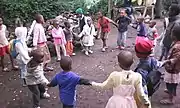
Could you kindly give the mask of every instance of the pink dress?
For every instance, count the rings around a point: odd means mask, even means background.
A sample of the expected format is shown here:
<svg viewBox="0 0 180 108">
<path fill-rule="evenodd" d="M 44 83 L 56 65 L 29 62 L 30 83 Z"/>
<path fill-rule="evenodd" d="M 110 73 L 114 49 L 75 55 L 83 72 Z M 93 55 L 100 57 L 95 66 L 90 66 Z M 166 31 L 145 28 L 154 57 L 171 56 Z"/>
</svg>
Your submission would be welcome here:
<svg viewBox="0 0 180 108">
<path fill-rule="evenodd" d="M 65 45 L 66 43 L 66 41 L 64 33 L 62 28 L 60 26 L 57 30 L 57 28 L 53 28 L 52 31 L 52 36 L 54 39 L 54 44 L 59 45 L 63 45 L 61 44 Z"/>
<path fill-rule="evenodd" d="M 136 102 L 134 98 L 135 90 L 134 86 L 132 85 L 121 85 L 117 86 L 117 87 L 113 89 L 113 95 L 109 100 L 106 106 L 106 108 L 137 108 Z"/>
</svg>

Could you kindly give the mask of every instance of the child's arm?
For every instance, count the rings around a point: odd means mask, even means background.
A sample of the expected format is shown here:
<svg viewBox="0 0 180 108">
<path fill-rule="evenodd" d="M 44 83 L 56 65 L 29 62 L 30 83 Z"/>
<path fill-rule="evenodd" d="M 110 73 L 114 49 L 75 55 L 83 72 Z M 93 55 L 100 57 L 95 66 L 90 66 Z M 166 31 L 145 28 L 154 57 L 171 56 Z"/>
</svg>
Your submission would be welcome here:
<svg viewBox="0 0 180 108">
<path fill-rule="evenodd" d="M 58 85 L 57 76 L 55 76 L 49 84 L 46 85 L 49 87 L 54 87 Z"/>
<path fill-rule="evenodd" d="M 105 17 L 107 20 L 115 26 L 118 27 L 118 24 L 116 23 L 111 19 L 107 17 Z"/>
<path fill-rule="evenodd" d="M 113 78 L 114 74 L 112 73 L 111 73 L 107 80 L 102 83 L 100 83 L 92 82 L 92 86 L 97 88 L 106 89 L 114 87 L 113 86 Z"/>
<path fill-rule="evenodd" d="M 88 79 L 80 78 L 79 83 L 77 84 L 82 85 L 93 85 L 91 83 Z"/>
<path fill-rule="evenodd" d="M 149 100 L 148 95 L 145 94 L 144 91 L 142 84 L 142 76 L 139 74 L 137 74 L 139 79 L 137 81 L 135 85 L 136 91 L 136 92 L 135 96 L 139 97 L 137 98 L 140 99 L 140 100 L 144 105 L 149 106 L 150 105 L 150 101 Z"/>
</svg>

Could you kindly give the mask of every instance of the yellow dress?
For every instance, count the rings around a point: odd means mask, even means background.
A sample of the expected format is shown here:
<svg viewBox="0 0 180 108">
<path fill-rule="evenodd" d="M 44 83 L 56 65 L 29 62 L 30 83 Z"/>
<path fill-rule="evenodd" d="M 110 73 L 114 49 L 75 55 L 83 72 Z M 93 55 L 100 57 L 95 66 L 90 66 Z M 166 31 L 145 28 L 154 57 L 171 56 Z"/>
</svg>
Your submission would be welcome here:
<svg viewBox="0 0 180 108">
<path fill-rule="evenodd" d="M 108 89 L 113 88 L 113 95 L 109 100 L 106 106 L 106 108 L 142 108 L 138 105 L 141 105 L 141 103 L 146 104 L 150 104 L 150 102 L 147 95 L 145 95 L 142 85 L 142 78 L 140 74 L 132 71 L 127 71 L 123 70 L 122 72 L 112 72 L 108 78 L 107 80 L 102 83 L 100 83 L 92 82 L 92 86 L 96 88 Z M 150 108 L 149 106 L 148 108 Z"/>
</svg>

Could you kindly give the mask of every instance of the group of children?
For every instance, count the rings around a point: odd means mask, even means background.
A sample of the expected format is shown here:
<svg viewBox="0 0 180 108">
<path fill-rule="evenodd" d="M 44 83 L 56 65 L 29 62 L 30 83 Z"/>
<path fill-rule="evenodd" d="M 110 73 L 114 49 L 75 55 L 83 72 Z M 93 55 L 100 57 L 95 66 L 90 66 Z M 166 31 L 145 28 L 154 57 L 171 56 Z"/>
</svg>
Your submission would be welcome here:
<svg viewBox="0 0 180 108">
<path fill-rule="evenodd" d="M 139 59 L 139 63 L 134 73 L 131 69 L 131 65 L 133 64 L 133 55 L 130 51 L 122 50 L 118 55 L 118 61 L 119 65 L 122 69 L 122 71 L 115 71 L 111 73 L 107 80 L 102 83 L 97 83 L 83 78 L 72 72 L 72 59 L 68 56 L 74 55 L 72 42 L 73 38 L 70 23 L 66 22 L 64 23 L 65 27 L 63 30 L 59 25 L 59 22 L 56 20 L 53 21 L 53 27 L 51 31 L 57 55 L 57 61 L 59 61 L 62 71 L 55 75 L 51 82 L 48 81 L 44 75 L 44 71 L 53 69 L 48 68 L 46 64 L 50 62 L 51 58 L 47 44 L 47 40 L 45 35 L 45 31 L 43 27 L 44 20 L 43 15 L 37 14 L 35 18 L 35 24 L 33 28 L 33 49 L 28 48 L 26 43 L 27 39 L 27 28 L 23 27 L 23 23 L 19 23 L 15 31 L 16 39 L 12 42 L 15 49 L 15 57 L 9 49 L 9 44 L 6 35 L 6 27 L 3 23 L 2 18 L 0 18 L 0 51 L 2 70 L 5 71 L 9 71 L 4 65 L 4 57 L 6 53 L 10 55 L 11 60 L 13 69 L 17 69 L 13 62 L 13 57 L 17 59 L 21 73 L 21 77 L 24 85 L 27 85 L 29 89 L 32 93 L 33 101 L 33 108 L 40 108 L 40 98 L 49 98 L 50 96 L 47 92 L 47 87 L 52 87 L 59 86 L 59 96 L 64 108 L 74 108 L 76 101 L 76 85 L 88 85 L 97 88 L 113 89 L 113 96 L 109 100 L 105 108 L 138 108 L 142 107 L 151 108 L 150 97 L 148 94 L 148 76 L 150 72 L 161 67 L 165 66 L 166 70 L 164 80 L 166 83 L 166 88 L 165 92 L 168 93 L 169 97 L 168 99 L 161 100 L 161 104 L 173 104 L 176 93 L 177 86 L 180 81 L 179 66 L 178 60 L 180 59 L 180 43 L 179 45 L 180 37 L 179 38 L 180 30 L 180 26 L 175 26 L 172 31 L 172 36 L 173 44 L 169 53 L 169 58 L 165 61 L 161 62 L 152 57 L 153 48 L 154 48 L 158 35 L 155 21 L 150 22 L 148 31 L 146 31 L 146 26 L 144 23 L 144 18 L 138 18 L 136 25 L 134 25 L 130 24 L 131 20 L 131 19 L 126 16 L 125 10 L 120 10 L 120 17 L 116 20 L 118 23 L 118 29 L 119 33 L 117 42 L 120 49 L 125 49 L 126 37 L 129 24 L 133 26 L 133 27 L 137 29 L 137 35 L 135 45 L 135 49 L 136 55 Z M 93 53 L 92 48 L 94 44 L 95 28 L 92 22 L 92 18 L 87 18 L 87 22 L 82 29 L 81 33 L 79 35 L 82 39 L 83 45 L 85 50 L 85 54 Z M 101 28 L 101 37 L 103 44 L 102 51 L 106 51 L 107 47 L 106 41 L 108 37 L 108 33 L 110 32 L 110 23 L 117 24 L 100 13 L 98 13 L 99 18 L 98 23 L 98 35 Z M 60 48 L 63 52 L 63 57 L 59 54 L 61 53 Z"/>
</svg>

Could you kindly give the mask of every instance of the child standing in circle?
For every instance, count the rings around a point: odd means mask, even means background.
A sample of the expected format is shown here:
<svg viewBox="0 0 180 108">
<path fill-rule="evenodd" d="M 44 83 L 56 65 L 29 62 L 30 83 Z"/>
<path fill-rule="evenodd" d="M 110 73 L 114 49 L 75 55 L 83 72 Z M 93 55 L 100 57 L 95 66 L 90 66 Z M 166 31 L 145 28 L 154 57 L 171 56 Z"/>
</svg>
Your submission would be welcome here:
<svg viewBox="0 0 180 108">
<path fill-rule="evenodd" d="M 52 30 L 52 36 L 54 39 L 54 43 L 56 51 L 57 57 L 57 59 L 58 63 L 61 59 L 61 50 L 59 49 L 62 49 L 63 53 L 64 56 L 68 55 L 66 53 L 66 47 L 65 49 L 66 41 L 65 36 L 63 30 L 59 25 L 59 22 L 56 20 L 54 20 L 53 24 L 54 28 Z"/>
<path fill-rule="evenodd" d="M 103 88 L 107 89 L 109 88 L 113 88 L 113 95 L 109 100 L 106 106 L 106 108 L 137 108 L 136 102 L 134 98 L 135 93 L 139 98 L 140 98 L 142 103 L 147 107 L 148 107 L 150 103 L 148 98 L 145 94 L 143 90 L 142 83 L 142 78 L 140 74 L 138 73 L 133 72 L 130 68 L 133 63 L 133 56 L 131 52 L 127 51 L 121 51 L 118 55 L 118 59 L 119 65 L 123 70 L 119 72 L 116 71 L 111 73 L 107 80 L 102 83 L 100 83 L 92 82 L 92 86 L 96 87 L 97 88 Z"/>
<path fill-rule="evenodd" d="M 168 93 L 169 97 L 168 99 L 161 100 L 160 103 L 163 104 L 167 105 L 172 104 L 176 103 L 175 102 L 174 97 L 175 99 L 177 87 L 180 82 L 180 61 L 179 63 L 180 57 L 180 35 L 179 37 L 180 31 L 180 26 L 178 25 L 177 25 L 173 28 L 172 33 L 173 41 L 174 41 L 172 45 L 172 48 L 170 49 L 170 53 L 168 58 L 169 62 L 167 65 L 165 65 L 166 72 L 164 78 L 165 83 L 166 81 L 166 86 L 167 90 L 164 92 Z"/>
<path fill-rule="evenodd" d="M 90 17 L 88 17 L 87 20 L 87 24 L 83 27 L 83 31 L 79 34 L 79 37 L 82 37 L 82 42 L 85 48 L 85 55 L 87 55 L 88 57 L 89 53 L 92 54 L 93 53 L 92 48 L 92 47 L 94 44 L 94 36 L 96 35 L 95 30 L 95 28 L 93 24 L 92 25 L 92 21 Z"/>
<path fill-rule="evenodd" d="M 91 85 L 89 81 L 89 80 L 81 78 L 78 75 L 71 71 L 72 67 L 72 59 L 70 57 L 66 56 L 64 58 L 63 56 L 61 60 L 60 61 L 60 65 L 63 70 L 63 71 L 55 75 L 55 76 L 52 80 L 48 86 L 51 87 L 59 86 L 59 93 L 60 99 L 63 105 L 63 108 L 74 108 L 76 103 L 76 86 L 79 85 Z"/>
<path fill-rule="evenodd" d="M 66 42 L 66 47 L 67 55 L 72 56 L 76 55 L 74 52 L 73 40 L 73 36 L 70 23 L 69 22 L 65 22 L 64 24 L 65 26 L 64 31 L 63 29 L 65 36 L 66 40 L 67 44 Z"/>
<path fill-rule="evenodd" d="M 47 71 L 51 71 L 54 70 L 46 65 L 51 61 L 51 57 L 46 41 L 47 43 L 47 37 L 46 39 L 45 31 L 43 26 L 44 22 L 44 19 L 42 15 L 41 14 L 37 14 L 35 20 L 36 18 L 36 23 L 33 30 L 33 45 L 35 48 L 36 49 L 37 49 L 43 52 L 44 54 L 44 70 Z"/>
<path fill-rule="evenodd" d="M 5 72 L 9 72 L 8 68 L 5 67 L 4 62 L 4 57 L 7 53 L 9 55 L 11 62 L 13 70 L 17 70 L 18 68 L 18 67 L 14 65 L 14 62 L 12 56 L 10 54 L 9 47 L 9 43 L 6 37 L 6 33 L 7 29 L 5 25 L 3 24 L 3 20 L 0 16 L 0 53 L 1 61 L 2 71 Z"/>
<path fill-rule="evenodd" d="M 119 32 L 117 40 L 117 46 L 118 44 L 117 48 L 121 49 L 125 49 L 125 45 L 127 36 L 128 25 L 130 24 L 131 20 L 126 14 L 125 10 L 121 10 L 120 12 L 120 16 L 117 20 L 116 18 L 116 22 L 118 23 L 118 30 Z"/>
</svg>

